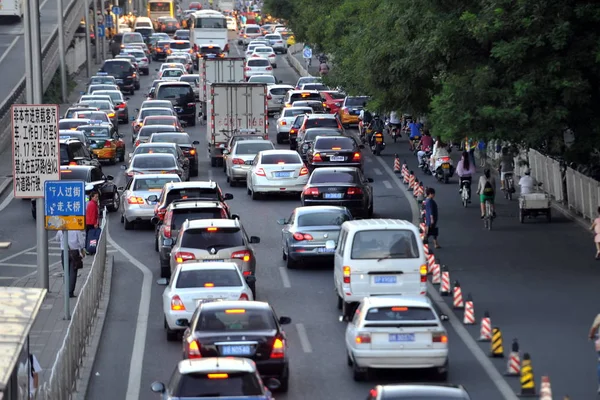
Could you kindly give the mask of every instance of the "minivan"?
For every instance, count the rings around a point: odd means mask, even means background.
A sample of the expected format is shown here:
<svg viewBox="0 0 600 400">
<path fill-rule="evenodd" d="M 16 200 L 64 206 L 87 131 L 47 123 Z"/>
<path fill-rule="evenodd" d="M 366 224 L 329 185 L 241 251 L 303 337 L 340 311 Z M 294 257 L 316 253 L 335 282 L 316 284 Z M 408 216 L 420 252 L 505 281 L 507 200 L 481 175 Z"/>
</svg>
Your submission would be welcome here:
<svg viewBox="0 0 600 400">
<path fill-rule="evenodd" d="M 99 72 L 115 77 L 118 85 L 122 92 L 128 92 L 132 95 L 134 95 L 136 75 L 135 68 L 131 63 L 131 62 L 125 59 L 112 59 L 105 61 Z"/>
<path fill-rule="evenodd" d="M 186 121 L 191 126 L 195 126 L 197 116 L 196 115 L 196 98 L 192 86 L 187 82 L 178 81 L 176 82 L 169 82 L 159 83 L 154 96 L 154 99 L 159 100 L 170 100 L 173 104 L 179 118 Z"/>
<path fill-rule="evenodd" d="M 139 28 L 152 28 L 153 30 L 153 24 L 151 19 L 147 17 L 137 17 L 134 24 L 134 30 L 135 30 Z"/>
<path fill-rule="evenodd" d="M 394 295 L 426 295 L 427 285 L 427 264 L 422 242 L 417 228 L 408 221 L 392 219 L 364 219 L 343 222 L 337 244 L 330 240 L 326 245 L 327 248 L 335 248 L 334 259 L 334 286 L 338 299 L 338 307 L 347 321 L 352 317 L 358 305 L 364 297 Z"/>
<path fill-rule="evenodd" d="M 255 24 L 249 24 L 244 27 L 240 33 L 240 38 L 238 41 L 238 45 L 242 45 L 246 48 L 250 42 L 254 39 L 258 37 L 262 36 L 262 31 L 260 26 Z"/>
</svg>

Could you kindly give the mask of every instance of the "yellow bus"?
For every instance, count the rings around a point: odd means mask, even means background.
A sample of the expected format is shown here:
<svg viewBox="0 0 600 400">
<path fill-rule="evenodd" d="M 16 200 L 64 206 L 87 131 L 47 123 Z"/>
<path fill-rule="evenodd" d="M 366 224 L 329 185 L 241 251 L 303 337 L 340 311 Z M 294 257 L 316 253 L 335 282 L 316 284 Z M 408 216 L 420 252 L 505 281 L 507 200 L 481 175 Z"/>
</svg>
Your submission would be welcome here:
<svg viewBox="0 0 600 400">
<path fill-rule="evenodd" d="M 148 9 L 148 16 L 152 21 L 156 21 L 160 17 L 175 17 L 175 13 L 176 9 L 175 0 L 148 0 L 147 11 Z"/>
</svg>

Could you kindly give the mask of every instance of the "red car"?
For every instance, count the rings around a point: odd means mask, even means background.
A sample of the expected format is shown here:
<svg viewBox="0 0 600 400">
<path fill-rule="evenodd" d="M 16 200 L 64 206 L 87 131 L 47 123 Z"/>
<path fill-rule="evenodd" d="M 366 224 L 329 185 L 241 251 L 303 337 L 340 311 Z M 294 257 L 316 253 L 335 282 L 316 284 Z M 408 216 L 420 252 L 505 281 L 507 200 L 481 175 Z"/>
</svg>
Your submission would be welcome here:
<svg viewBox="0 0 600 400">
<path fill-rule="evenodd" d="M 202 8 L 202 6 L 200 2 L 191 2 L 189 5 L 189 9 L 192 10 L 201 10 Z"/>
<path fill-rule="evenodd" d="M 324 103 L 325 107 L 329 108 L 329 113 L 333 114 L 337 114 L 338 110 L 342 106 L 344 99 L 346 95 L 340 92 L 336 91 L 321 91 L 320 93 Z"/>
</svg>

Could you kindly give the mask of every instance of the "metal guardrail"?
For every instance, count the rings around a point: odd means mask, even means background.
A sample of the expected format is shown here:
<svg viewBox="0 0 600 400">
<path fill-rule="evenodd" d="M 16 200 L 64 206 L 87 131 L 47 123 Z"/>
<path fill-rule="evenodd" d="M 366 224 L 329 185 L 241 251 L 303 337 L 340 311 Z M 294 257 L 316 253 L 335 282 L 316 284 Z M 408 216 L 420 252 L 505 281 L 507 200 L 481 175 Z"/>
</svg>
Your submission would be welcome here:
<svg viewBox="0 0 600 400">
<path fill-rule="evenodd" d="M 83 359 L 86 354 L 86 348 L 91 338 L 91 332 L 102 295 L 107 255 L 107 232 L 108 222 L 106 209 L 104 209 L 102 222 L 101 226 L 102 230 L 90 272 L 78 295 L 76 304 L 62 345 L 53 364 L 49 380 L 45 382 L 38 392 L 36 398 L 42 400 L 69 400 L 76 389 L 76 384 Z"/>
<path fill-rule="evenodd" d="M 600 182 L 597 181 L 580 173 L 569 167 L 565 169 L 568 205 L 569 209 L 581 214 L 583 217 L 593 221 L 597 215 L 597 209 L 600 205 L 599 201 L 600 197 Z"/>
<path fill-rule="evenodd" d="M 530 148 L 528 154 L 529 163 L 531 170 L 531 176 L 533 177 L 539 182 L 543 183 L 542 189 L 547 193 L 551 195 L 554 200 L 561 202 L 564 200 L 563 181 L 560 163 L 558 161 L 544 155 Z"/>
</svg>

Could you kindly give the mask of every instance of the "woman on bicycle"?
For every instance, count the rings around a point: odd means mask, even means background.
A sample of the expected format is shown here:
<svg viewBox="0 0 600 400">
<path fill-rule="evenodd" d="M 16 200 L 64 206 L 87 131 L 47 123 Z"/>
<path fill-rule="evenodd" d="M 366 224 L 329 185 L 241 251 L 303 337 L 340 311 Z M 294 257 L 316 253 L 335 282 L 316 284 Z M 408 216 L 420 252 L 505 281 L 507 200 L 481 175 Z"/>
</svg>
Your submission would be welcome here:
<svg viewBox="0 0 600 400">
<path fill-rule="evenodd" d="M 472 161 L 468 151 L 463 151 L 461 159 L 459 162 L 456 170 L 459 177 L 459 189 L 462 193 L 463 186 L 464 184 L 467 188 L 470 198 L 471 188 L 472 175 L 475 174 L 475 166 Z"/>
<path fill-rule="evenodd" d="M 495 207 L 494 202 L 496 187 L 496 182 L 494 176 L 492 176 L 489 168 L 485 168 L 484 175 L 479 178 L 477 193 L 480 197 L 481 219 L 484 219 L 486 215 L 486 211 L 485 206 L 486 201 L 490 201 L 491 207 L 492 217 L 495 217 Z"/>
</svg>

